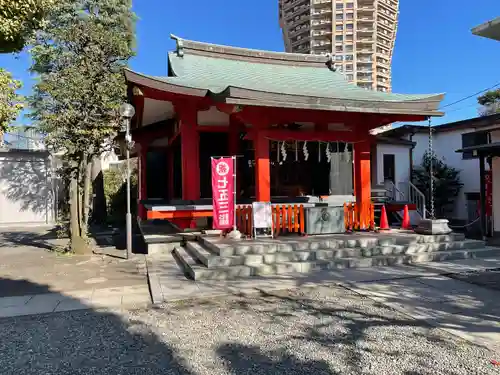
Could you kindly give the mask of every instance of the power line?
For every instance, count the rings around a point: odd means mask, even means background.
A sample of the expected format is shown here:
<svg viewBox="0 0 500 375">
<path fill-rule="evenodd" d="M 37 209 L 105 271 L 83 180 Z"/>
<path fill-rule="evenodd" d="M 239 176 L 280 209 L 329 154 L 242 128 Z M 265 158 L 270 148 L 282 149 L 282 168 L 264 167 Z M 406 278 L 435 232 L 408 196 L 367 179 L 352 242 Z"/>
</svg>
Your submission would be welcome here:
<svg viewBox="0 0 500 375">
<path fill-rule="evenodd" d="M 476 93 L 470 95 L 466 97 L 452 103 L 446 105 L 438 109 L 443 109 L 450 106 L 457 104 L 474 97 L 485 92 L 497 87 L 500 86 L 500 82 L 493 86 L 480 91 Z"/>
</svg>

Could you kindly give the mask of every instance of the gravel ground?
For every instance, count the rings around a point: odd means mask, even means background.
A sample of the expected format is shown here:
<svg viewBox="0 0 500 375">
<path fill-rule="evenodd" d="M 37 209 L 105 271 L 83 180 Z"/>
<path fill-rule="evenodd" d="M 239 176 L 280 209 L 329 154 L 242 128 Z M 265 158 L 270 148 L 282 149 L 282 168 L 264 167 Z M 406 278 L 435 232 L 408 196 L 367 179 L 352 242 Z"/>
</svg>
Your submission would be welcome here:
<svg viewBox="0 0 500 375">
<path fill-rule="evenodd" d="M 99 311 L 73 312 L 31 317 L 0 319 L 0 374 L 27 374 L 163 374 L 209 375 L 276 374 L 280 375 L 307 374 L 323 375 L 344 374 L 401 374 L 405 375 L 500 374 L 489 362 L 495 357 L 490 351 L 457 340 L 346 290 L 332 287 L 320 287 L 312 289 L 305 288 L 264 295 L 245 297 L 237 296 L 189 302 L 181 302 L 147 310 L 139 310 L 121 314 Z"/>
</svg>

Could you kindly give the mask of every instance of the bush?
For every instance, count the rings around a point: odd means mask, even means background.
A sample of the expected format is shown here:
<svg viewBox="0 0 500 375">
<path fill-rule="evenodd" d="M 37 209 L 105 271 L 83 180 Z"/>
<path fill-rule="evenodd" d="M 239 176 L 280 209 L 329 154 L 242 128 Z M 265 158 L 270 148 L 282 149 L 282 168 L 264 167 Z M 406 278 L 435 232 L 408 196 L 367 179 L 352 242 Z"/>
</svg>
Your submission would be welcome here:
<svg viewBox="0 0 500 375">
<path fill-rule="evenodd" d="M 434 154 L 430 154 L 426 152 L 423 157 L 421 166 L 415 168 L 413 172 L 413 184 L 425 194 L 427 208 L 430 212 L 430 199 L 431 195 L 430 188 L 430 167 L 432 162 L 433 170 L 434 196 L 435 216 L 438 218 L 445 218 L 453 213 L 455 199 L 459 193 L 463 185 L 460 180 L 460 171 L 447 165 Z"/>
<path fill-rule="evenodd" d="M 114 226 L 121 226 L 125 224 L 126 206 L 126 165 L 125 162 L 115 166 L 103 172 L 104 186 L 104 192 L 106 200 L 108 223 Z M 131 160 L 131 190 L 130 194 L 131 198 L 131 211 L 133 218 L 137 213 L 137 191 L 138 173 L 136 160 Z"/>
</svg>

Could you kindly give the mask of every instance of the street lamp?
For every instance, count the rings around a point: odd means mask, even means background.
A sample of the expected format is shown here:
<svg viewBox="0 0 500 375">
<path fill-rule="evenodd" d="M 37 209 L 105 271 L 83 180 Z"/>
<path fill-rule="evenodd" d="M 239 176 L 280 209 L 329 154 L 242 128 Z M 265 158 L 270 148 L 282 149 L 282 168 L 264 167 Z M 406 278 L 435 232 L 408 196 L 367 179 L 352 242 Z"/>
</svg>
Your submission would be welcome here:
<svg viewBox="0 0 500 375">
<path fill-rule="evenodd" d="M 130 150 L 133 145 L 132 139 L 130 133 L 130 122 L 136 112 L 133 106 L 127 103 L 125 103 L 120 106 L 119 111 L 120 115 L 123 119 L 125 123 L 125 131 L 126 153 L 126 199 L 127 204 L 126 219 L 126 258 L 128 259 L 132 250 L 132 227 L 131 204 L 131 200 L 130 196 L 131 192 L 131 182 L 130 159 Z"/>
</svg>

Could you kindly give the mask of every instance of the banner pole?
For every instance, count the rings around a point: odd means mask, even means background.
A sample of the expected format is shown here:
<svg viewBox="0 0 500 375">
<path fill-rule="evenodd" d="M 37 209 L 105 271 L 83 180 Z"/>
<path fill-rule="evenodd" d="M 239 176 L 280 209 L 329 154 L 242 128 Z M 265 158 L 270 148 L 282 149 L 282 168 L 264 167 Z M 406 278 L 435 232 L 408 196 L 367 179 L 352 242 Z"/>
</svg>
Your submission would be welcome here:
<svg viewBox="0 0 500 375">
<path fill-rule="evenodd" d="M 236 233 L 237 229 L 237 225 L 236 218 L 237 218 L 236 211 L 237 206 L 236 199 L 236 188 L 237 190 L 236 181 L 236 156 L 232 156 L 233 162 L 233 191 L 234 209 L 233 207 L 234 215 L 233 229 Z"/>
</svg>

